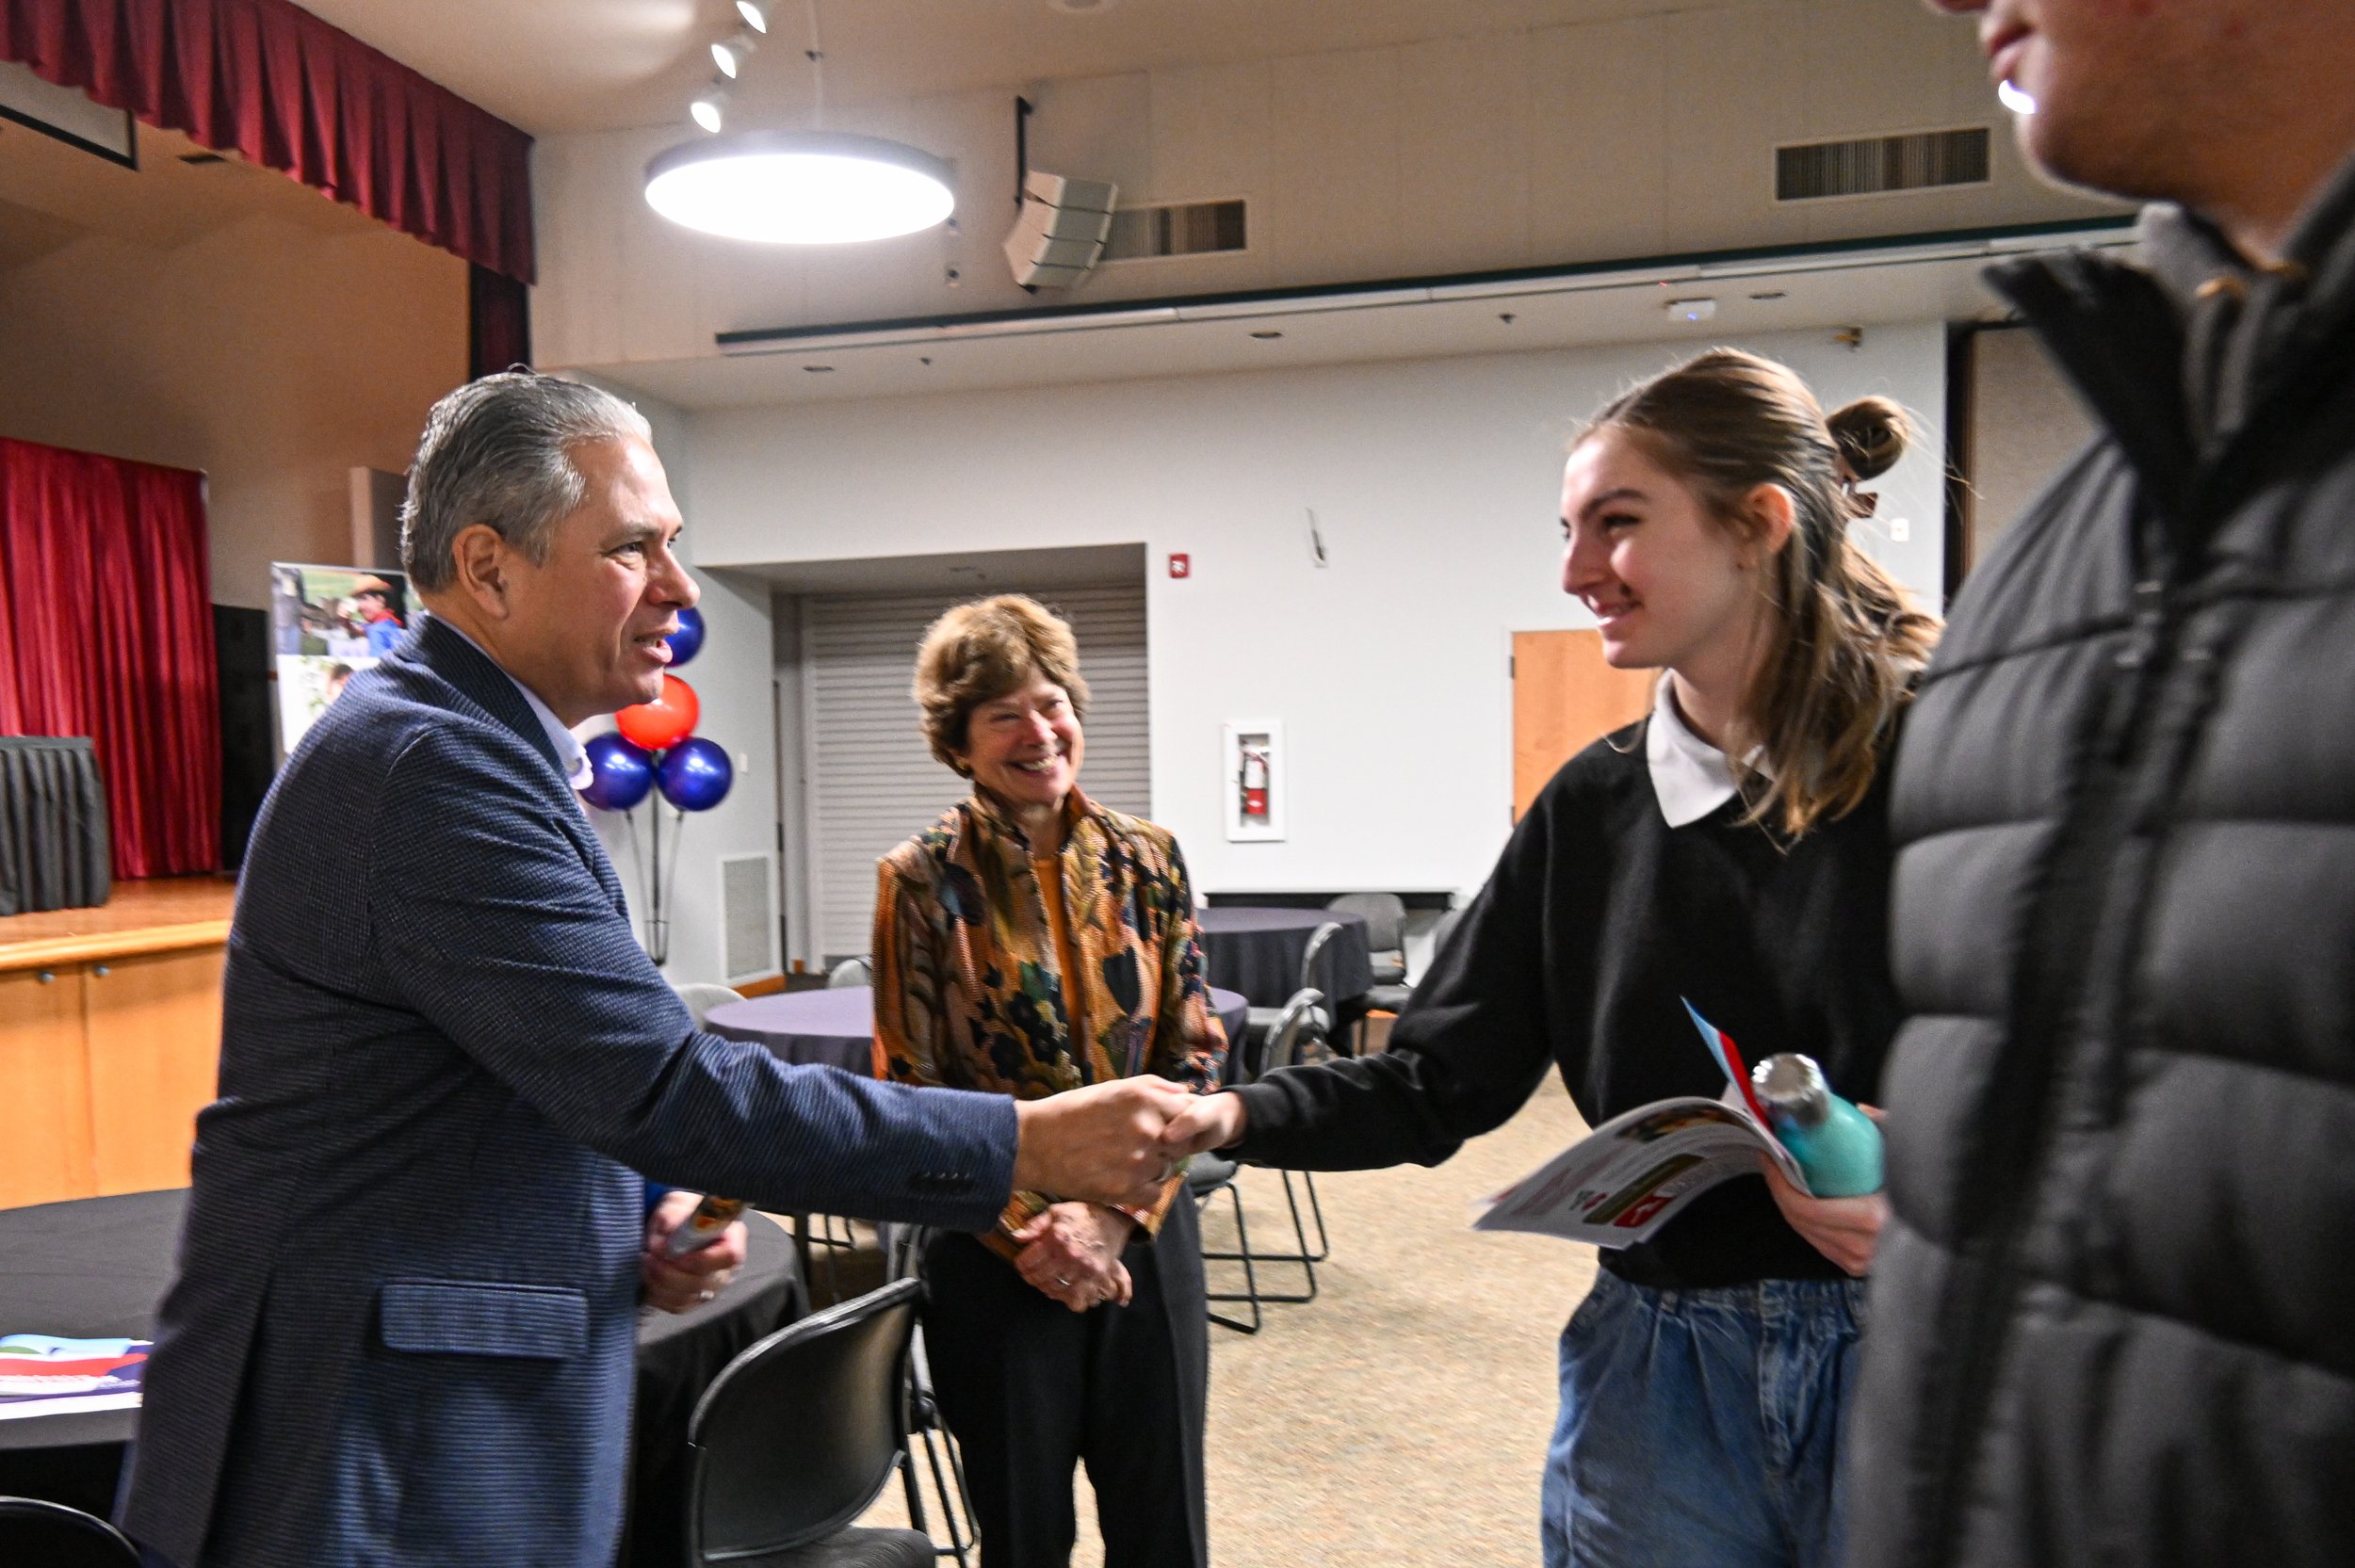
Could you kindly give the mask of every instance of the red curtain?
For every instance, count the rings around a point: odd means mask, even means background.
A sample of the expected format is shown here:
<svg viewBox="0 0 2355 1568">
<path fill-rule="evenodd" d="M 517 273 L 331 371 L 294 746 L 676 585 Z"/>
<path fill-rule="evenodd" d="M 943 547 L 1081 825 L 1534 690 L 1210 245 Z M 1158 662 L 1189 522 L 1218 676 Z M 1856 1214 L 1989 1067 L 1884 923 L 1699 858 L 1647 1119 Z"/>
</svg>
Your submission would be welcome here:
<svg viewBox="0 0 2355 1568">
<path fill-rule="evenodd" d="M 203 475 L 0 438 L 0 734 L 91 736 L 112 818 L 112 871 L 123 879 L 207 871 L 219 865 L 220 750 Z"/>
<path fill-rule="evenodd" d="M 21 62 L 50 82 L 85 90 L 96 101 L 290 175 L 400 230 L 527 284 L 535 278 L 528 161 L 531 137 L 285 0 L 0 0 L 0 58 Z"/>
</svg>

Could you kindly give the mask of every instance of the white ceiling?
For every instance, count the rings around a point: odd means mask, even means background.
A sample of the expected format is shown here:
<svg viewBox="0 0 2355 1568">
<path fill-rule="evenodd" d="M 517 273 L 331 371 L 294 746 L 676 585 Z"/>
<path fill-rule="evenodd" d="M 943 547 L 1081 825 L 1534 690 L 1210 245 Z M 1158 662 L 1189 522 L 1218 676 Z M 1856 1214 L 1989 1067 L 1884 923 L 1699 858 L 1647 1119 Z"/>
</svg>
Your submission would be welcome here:
<svg viewBox="0 0 2355 1568">
<path fill-rule="evenodd" d="M 1061 11 L 1043 0 L 816 0 L 831 103 L 868 102 L 1270 57 L 1385 46 L 1477 33 L 1753 3 L 1749 0 L 1113 0 L 1083 15 Z M 737 26 L 734 0 L 303 0 L 307 9 L 534 135 L 656 125 L 684 120 L 686 102 L 713 73 L 707 46 Z M 758 115 L 789 116 L 808 104 L 808 0 L 771 0 L 771 36 L 744 73 L 738 104 Z"/>
<path fill-rule="evenodd" d="M 1909 260 L 1898 253 L 1848 259 L 1816 256 L 1776 269 L 1702 277 L 1691 267 L 1675 268 L 1669 279 L 1478 298 L 1348 303 L 1340 298 L 1247 315 L 961 335 L 911 331 L 884 342 L 795 348 L 714 358 L 581 367 L 595 376 L 692 410 L 1105 381 L 1465 354 L 1528 351 L 1629 342 L 1728 340 L 1768 332 L 1994 317 L 2002 308 L 1981 281 L 1988 254 Z M 1716 314 L 1705 323 L 1687 323 L 1666 311 L 1669 301 L 1714 299 Z M 2128 231 L 2101 233 L 2101 243 L 2125 243 Z"/>
</svg>

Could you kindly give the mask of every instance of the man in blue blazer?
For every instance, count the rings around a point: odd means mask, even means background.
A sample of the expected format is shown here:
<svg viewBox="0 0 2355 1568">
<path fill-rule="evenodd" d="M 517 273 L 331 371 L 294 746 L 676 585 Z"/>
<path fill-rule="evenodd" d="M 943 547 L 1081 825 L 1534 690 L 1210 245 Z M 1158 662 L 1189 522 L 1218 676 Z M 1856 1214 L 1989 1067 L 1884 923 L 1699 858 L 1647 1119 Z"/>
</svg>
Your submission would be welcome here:
<svg viewBox="0 0 2355 1568">
<path fill-rule="evenodd" d="M 580 756 L 568 726 L 658 694 L 676 614 L 698 591 L 671 551 L 681 524 L 642 418 L 601 391 L 514 372 L 453 392 L 430 415 L 404 514 L 404 561 L 432 617 L 326 712 L 279 776 L 252 838 L 229 946 L 219 1098 L 201 1115 L 178 1276 L 163 1305 L 122 1523 L 154 1557 L 184 1568 L 609 1564 L 620 1524 L 642 1258 L 679 1215 L 674 1204 L 646 1225 L 644 1177 L 774 1205 L 983 1231 L 1017 1187 L 1133 1204 L 1151 1201 L 1164 1166 L 1154 1137 L 1186 1092 L 1160 1080 L 1125 1080 L 1042 1102 L 877 1084 L 701 1033 L 632 936 L 620 885 L 567 780 Z M 697 1266 L 724 1269 L 740 1241 Z"/>
</svg>

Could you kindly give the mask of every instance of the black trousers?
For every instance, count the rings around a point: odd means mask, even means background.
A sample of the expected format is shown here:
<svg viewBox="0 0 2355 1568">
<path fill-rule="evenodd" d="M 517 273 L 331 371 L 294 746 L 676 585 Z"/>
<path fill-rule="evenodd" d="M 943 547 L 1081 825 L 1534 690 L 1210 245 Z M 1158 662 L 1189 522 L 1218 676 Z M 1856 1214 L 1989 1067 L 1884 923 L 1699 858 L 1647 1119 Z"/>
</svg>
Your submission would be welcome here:
<svg viewBox="0 0 2355 1568">
<path fill-rule="evenodd" d="M 925 1250 L 925 1342 L 939 1408 L 962 1449 L 984 1568 L 1068 1568 L 1076 1532 L 1072 1480 L 1075 1465 L 1084 1463 L 1096 1499 L 1107 1568 L 1207 1568 L 1203 1450 L 1208 1373 L 1208 1327 L 1197 1225 L 1192 1198 L 1181 1190 L 1155 1239 L 1135 1236 L 1122 1256 L 1134 1288 L 1131 1302 L 1076 1314 L 1026 1283 L 1011 1264 L 965 1233 L 936 1233 Z"/>
</svg>

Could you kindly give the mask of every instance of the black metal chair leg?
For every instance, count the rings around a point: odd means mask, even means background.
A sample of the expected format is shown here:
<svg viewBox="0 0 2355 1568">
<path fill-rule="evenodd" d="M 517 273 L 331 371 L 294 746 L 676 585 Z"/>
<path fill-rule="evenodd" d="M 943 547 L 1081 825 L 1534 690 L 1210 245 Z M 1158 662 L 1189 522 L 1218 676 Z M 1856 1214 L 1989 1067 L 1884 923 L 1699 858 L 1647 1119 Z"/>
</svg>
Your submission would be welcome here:
<svg viewBox="0 0 2355 1568">
<path fill-rule="evenodd" d="M 1304 1171 L 1299 1172 L 1306 1187 L 1316 1229 L 1316 1250 L 1309 1257 L 1309 1262 L 1322 1263 L 1327 1261 L 1330 1252 L 1329 1239 L 1311 1172 Z M 1287 1169 L 1283 1173 L 1289 1190 L 1291 1172 Z"/>
<path fill-rule="evenodd" d="M 1301 1217 L 1290 1172 L 1278 1172 L 1283 1181 L 1298 1250 L 1289 1253 L 1249 1252 L 1247 1241 L 1242 1241 L 1242 1230 L 1240 1219 L 1241 1200 L 1237 1195 L 1239 1242 L 1243 1251 L 1232 1253 L 1204 1251 L 1205 1261 L 1222 1262 L 1243 1261 L 1247 1272 L 1256 1265 L 1280 1264 L 1300 1266 L 1304 1272 L 1304 1289 L 1280 1292 L 1254 1286 L 1254 1304 L 1304 1304 L 1316 1299 L 1319 1288 L 1314 1267 L 1327 1253 L 1308 1252 L 1305 1223 Z M 1324 1235 L 1321 1209 L 1317 1210 L 1321 1240 Z"/>
<path fill-rule="evenodd" d="M 1242 1294 L 1206 1292 L 1206 1301 L 1212 1302 L 1248 1301 L 1251 1320 L 1247 1323 L 1214 1311 L 1208 1313 L 1209 1320 L 1246 1334 L 1257 1334 L 1262 1326 L 1261 1297 L 1258 1287 L 1240 1193 L 1231 1183 L 1226 1189 L 1233 1203 L 1238 1232 L 1239 1252 L 1234 1253 L 1216 1253 L 1206 1252 L 1202 1254 L 1206 1261 L 1241 1261 L 1245 1274 L 1245 1290 Z"/>
</svg>

